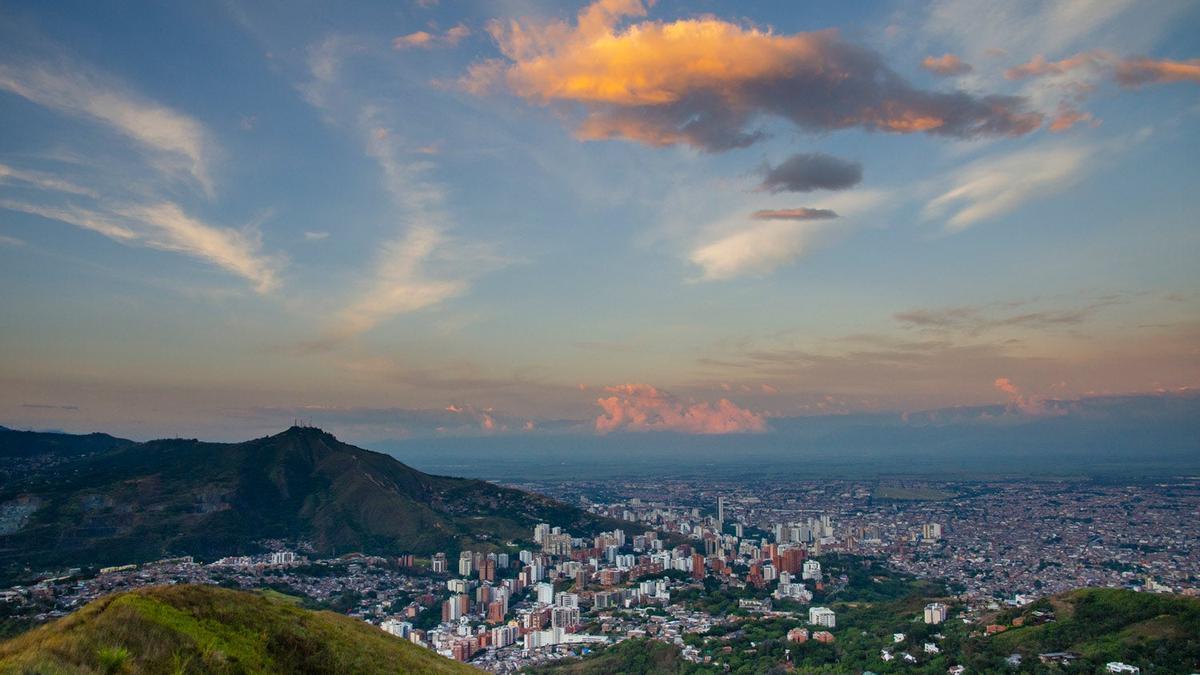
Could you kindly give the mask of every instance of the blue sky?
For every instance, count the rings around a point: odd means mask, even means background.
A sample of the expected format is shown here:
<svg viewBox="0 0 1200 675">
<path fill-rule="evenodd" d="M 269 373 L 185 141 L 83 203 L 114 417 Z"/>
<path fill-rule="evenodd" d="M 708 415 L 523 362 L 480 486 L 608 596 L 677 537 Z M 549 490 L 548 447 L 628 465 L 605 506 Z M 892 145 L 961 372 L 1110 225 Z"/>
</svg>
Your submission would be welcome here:
<svg viewBox="0 0 1200 675">
<path fill-rule="evenodd" d="M 934 407 L 1177 390 L 1200 381 L 1197 212 L 1200 145 L 1200 10 L 1192 3 L 698 3 L 607 0 L 594 4 L 486 2 L 182 4 L 6 3 L 0 6 L 0 221 L 0 423 L 18 426 L 238 438 L 307 414 L 334 427 L 370 419 L 372 435 L 523 432 L 559 419 L 583 420 L 588 430 L 757 431 L 779 416 Z"/>
</svg>

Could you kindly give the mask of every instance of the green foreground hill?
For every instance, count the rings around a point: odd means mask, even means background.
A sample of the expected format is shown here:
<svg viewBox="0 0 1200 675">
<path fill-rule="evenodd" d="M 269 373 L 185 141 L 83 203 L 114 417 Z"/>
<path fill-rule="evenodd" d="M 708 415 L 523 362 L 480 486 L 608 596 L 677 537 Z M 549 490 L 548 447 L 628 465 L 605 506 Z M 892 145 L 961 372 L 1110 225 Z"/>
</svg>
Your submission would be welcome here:
<svg viewBox="0 0 1200 675">
<path fill-rule="evenodd" d="M 496 547 L 512 540 L 529 540 L 534 523 L 548 522 L 580 535 L 621 525 L 539 495 L 475 480 L 430 475 L 403 464 L 390 456 L 351 446 L 318 429 L 295 427 L 273 436 L 237 444 L 209 443 L 185 439 L 100 443 L 91 437 L 0 431 L 0 457 L 22 462 L 23 471 L 0 481 L 0 508 L 23 515 L 0 523 L 0 579 L 15 579 L 55 567 L 115 565 L 179 555 L 207 558 L 260 552 L 255 542 L 266 539 L 307 540 L 324 556 L 357 551 L 380 555 Z"/>
<path fill-rule="evenodd" d="M 147 673 L 151 674 L 218 673 L 467 673 L 478 672 L 356 619 L 334 613 L 304 610 L 286 597 L 237 591 L 210 586 L 183 585 L 144 588 L 99 599 L 66 617 L 0 644 L 0 673 Z"/>
</svg>

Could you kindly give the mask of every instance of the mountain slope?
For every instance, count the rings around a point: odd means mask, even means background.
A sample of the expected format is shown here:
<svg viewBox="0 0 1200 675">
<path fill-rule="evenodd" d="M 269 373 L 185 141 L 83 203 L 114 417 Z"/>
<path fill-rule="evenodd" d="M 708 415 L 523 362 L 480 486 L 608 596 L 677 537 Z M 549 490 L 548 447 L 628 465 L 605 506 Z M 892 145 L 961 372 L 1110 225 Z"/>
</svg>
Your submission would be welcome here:
<svg viewBox="0 0 1200 675">
<path fill-rule="evenodd" d="M 279 598 L 209 586 L 171 586 L 145 588 L 96 600 L 71 615 L 0 644 L 0 673 L 93 673 L 110 672 L 167 673 L 231 672 L 386 673 L 404 672 L 437 673 L 468 673 L 477 671 L 384 632 L 364 622 L 334 613 L 308 611 Z"/>
<path fill-rule="evenodd" d="M 278 435 L 237 444 L 221 444 L 175 439 L 123 446 L 40 469 L 16 483 L 0 484 L 0 507 L 33 509 L 15 529 L 11 522 L 0 538 L 0 577 L 57 565 L 109 565 L 186 554 L 207 558 L 258 551 L 254 542 L 267 538 L 310 541 L 321 555 L 358 551 L 382 554 L 421 553 L 529 539 L 532 525 L 544 521 L 584 534 L 617 525 L 551 499 L 478 481 L 424 474 L 385 455 L 350 446 L 317 429 L 294 427 Z"/>
</svg>

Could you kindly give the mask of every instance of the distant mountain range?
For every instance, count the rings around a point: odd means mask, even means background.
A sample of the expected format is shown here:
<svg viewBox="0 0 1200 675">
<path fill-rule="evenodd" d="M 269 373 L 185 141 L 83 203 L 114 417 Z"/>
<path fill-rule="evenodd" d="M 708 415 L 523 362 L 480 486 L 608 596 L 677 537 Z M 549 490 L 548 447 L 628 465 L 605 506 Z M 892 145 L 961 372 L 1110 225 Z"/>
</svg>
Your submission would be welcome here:
<svg viewBox="0 0 1200 675">
<path fill-rule="evenodd" d="M 292 598 L 274 593 L 240 592 L 212 586 L 185 585 L 144 588 L 101 598 L 65 618 L 43 625 L 0 645 L 0 673 L 427 673 L 431 675 L 480 672 L 397 637 L 393 636 L 366 622 L 339 614 L 301 609 Z"/>
<path fill-rule="evenodd" d="M 176 439 L 136 443 L 100 434 L 80 436 L 0 430 L 0 453 L 5 471 L 0 476 L 0 578 L 14 578 L 57 566 L 114 565 L 182 554 L 208 558 L 261 551 L 255 542 L 266 539 L 307 540 L 324 555 L 358 551 L 377 554 L 420 553 L 497 545 L 513 540 L 529 540 L 533 524 L 546 521 L 582 535 L 619 525 L 549 498 L 480 481 L 431 475 L 416 470 L 389 456 L 348 445 L 319 429 L 295 427 L 277 435 L 233 445 Z"/>
</svg>

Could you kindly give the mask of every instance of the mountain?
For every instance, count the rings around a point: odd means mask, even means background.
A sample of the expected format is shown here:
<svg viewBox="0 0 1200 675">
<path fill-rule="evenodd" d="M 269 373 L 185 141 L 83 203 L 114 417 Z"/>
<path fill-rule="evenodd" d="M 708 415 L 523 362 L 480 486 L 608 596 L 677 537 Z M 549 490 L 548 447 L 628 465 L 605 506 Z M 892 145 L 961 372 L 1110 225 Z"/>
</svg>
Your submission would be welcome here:
<svg viewBox="0 0 1200 675">
<path fill-rule="evenodd" d="M 27 432 L 0 432 L 0 447 L 26 458 L 26 469 L 0 485 L 0 575 L 10 578 L 56 566 L 99 566 L 148 560 L 175 555 L 193 555 L 204 559 L 261 551 L 255 542 L 265 539 L 307 540 L 324 556 L 355 551 L 379 554 L 426 553 L 472 547 L 488 548 L 513 540 L 529 540 L 533 524 L 544 521 L 583 535 L 618 525 L 545 497 L 478 481 L 423 474 L 389 456 L 351 446 L 318 429 L 295 427 L 277 435 L 232 445 L 181 439 L 107 443 L 56 434 L 53 439 Z M 80 446 L 96 450 L 80 455 Z"/>
<path fill-rule="evenodd" d="M 340 614 L 301 609 L 285 596 L 235 591 L 212 586 L 183 585 L 145 588 L 102 598 L 59 620 L 0 644 L 0 673 L 155 673 L 222 672 L 273 673 L 466 673 L 479 672 L 385 632 L 369 624 Z"/>
</svg>

